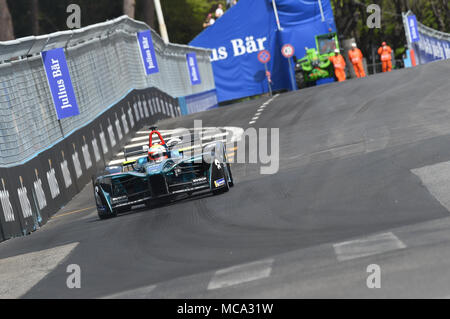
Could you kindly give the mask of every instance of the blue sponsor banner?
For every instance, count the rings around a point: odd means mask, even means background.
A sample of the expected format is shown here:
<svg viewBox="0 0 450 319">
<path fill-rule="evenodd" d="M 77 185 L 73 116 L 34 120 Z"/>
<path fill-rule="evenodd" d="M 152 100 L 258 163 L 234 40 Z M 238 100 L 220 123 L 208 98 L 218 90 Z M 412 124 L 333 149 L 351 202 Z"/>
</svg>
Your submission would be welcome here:
<svg viewBox="0 0 450 319">
<path fill-rule="evenodd" d="M 79 114 L 79 110 L 69 72 L 63 47 L 46 51 L 41 53 L 42 58 L 49 86 L 52 96 L 57 115 L 58 120 L 69 117 L 74 116 Z"/>
<path fill-rule="evenodd" d="M 311 48 L 316 46 L 314 36 L 336 31 L 332 8 L 330 0 L 295 0 L 276 0 L 282 31 L 277 31 L 277 25 L 271 0 L 240 0 L 212 25 L 205 29 L 195 38 L 189 44 L 193 46 L 212 49 L 211 59 L 218 100 L 219 102 L 232 100 L 264 93 L 269 91 L 264 65 L 258 61 L 257 56 L 260 51 L 265 50 L 270 51 L 271 59 L 266 65 L 271 74 L 273 91 L 291 88 L 288 60 L 281 55 L 281 47 L 288 42 L 294 46 L 297 59 L 305 56 L 305 47 Z"/>
<path fill-rule="evenodd" d="M 434 61 L 441 60 L 450 59 L 450 42 L 444 39 L 440 39 L 432 37 L 423 33 L 419 30 L 420 36 L 420 40 L 412 44 L 413 45 L 419 64 L 423 64 L 428 63 Z"/>
<path fill-rule="evenodd" d="M 196 85 L 201 84 L 201 80 L 196 57 L 196 53 L 195 52 L 191 52 L 186 54 L 188 68 L 189 70 L 190 80 L 192 85 Z"/>
<path fill-rule="evenodd" d="M 144 68 L 147 75 L 159 72 L 156 56 L 152 40 L 151 32 L 150 30 L 146 30 L 137 33 L 137 37 L 143 63 Z"/>
<path fill-rule="evenodd" d="M 420 40 L 418 27 L 416 17 L 415 15 L 411 15 L 407 17 L 408 19 L 408 23 L 409 29 L 410 39 L 412 43 L 416 42 Z"/>
</svg>

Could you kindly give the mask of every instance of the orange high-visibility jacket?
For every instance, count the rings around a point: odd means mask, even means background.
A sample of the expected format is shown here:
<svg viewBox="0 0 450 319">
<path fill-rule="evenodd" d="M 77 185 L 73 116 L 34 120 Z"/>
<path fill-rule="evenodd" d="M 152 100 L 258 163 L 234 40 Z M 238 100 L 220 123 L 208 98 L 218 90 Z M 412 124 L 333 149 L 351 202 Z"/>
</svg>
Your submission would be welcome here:
<svg viewBox="0 0 450 319">
<path fill-rule="evenodd" d="M 390 61 L 391 59 L 391 54 L 392 50 L 391 47 L 387 46 L 383 47 L 383 46 L 378 49 L 378 54 L 380 55 L 381 59 L 381 61 Z"/>
<path fill-rule="evenodd" d="M 345 60 L 341 54 L 329 57 L 329 60 L 332 62 L 335 69 L 345 69 L 346 64 L 345 61 Z"/>
<path fill-rule="evenodd" d="M 352 64 L 356 64 L 360 62 L 362 62 L 363 56 L 361 50 L 358 48 L 353 49 L 348 51 L 349 60 L 350 60 Z"/>
</svg>

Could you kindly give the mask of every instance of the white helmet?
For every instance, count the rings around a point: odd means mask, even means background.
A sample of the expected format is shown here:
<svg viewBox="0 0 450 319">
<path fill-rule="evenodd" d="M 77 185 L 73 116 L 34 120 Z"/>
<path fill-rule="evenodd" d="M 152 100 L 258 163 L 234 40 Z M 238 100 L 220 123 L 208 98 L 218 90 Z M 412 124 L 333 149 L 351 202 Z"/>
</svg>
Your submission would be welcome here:
<svg viewBox="0 0 450 319">
<path fill-rule="evenodd" d="M 166 148 L 164 146 L 157 144 L 156 145 L 152 145 L 149 149 L 148 154 L 149 161 L 153 161 L 158 163 L 168 158 L 168 156 Z"/>
</svg>

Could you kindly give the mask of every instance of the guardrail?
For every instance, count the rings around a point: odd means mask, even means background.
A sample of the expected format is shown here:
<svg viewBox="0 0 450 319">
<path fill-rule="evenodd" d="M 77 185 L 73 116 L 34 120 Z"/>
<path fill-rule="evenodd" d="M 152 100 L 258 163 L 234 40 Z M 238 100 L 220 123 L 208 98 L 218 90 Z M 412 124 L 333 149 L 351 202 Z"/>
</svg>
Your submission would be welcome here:
<svg viewBox="0 0 450 319">
<path fill-rule="evenodd" d="M 36 37 L 29 37 L 0 43 L 0 240 L 30 233 L 42 225 L 88 183 L 95 172 L 103 167 L 129 136 L 143 125 L 149 125 L 161 118 L 182 116 L 179 101 L 185 101 L 184 97 L 203 96 L 212 104 L 216 104 L 214 79 L 210 59 L 210 51 L 183 45 L 167 44 L 151 29 L 152 40 L 160 72 L 147 76 L 142 63 L 136 33 L 150 28 L 145 24 L 124 16 L 114 20 L 77 30 L 60 32 Z M 77 116 L 58 120 L 41 58 L 41 52 L 55 48 L 64 48 L 68 66 L 80 112 Z M 201 84 L 191 85 L 186 55 L 191 52 L 196 53 Z"/>
<path fill-rule="evenodd" d="M 12 167 L 4 168 L 0 167 L 0 241 L 13 237 L 27 234 L 37 229 L 48 221 L 54 213 L 81 191 L 95 173 L 102 170 L 114 154 L 121 149 L 125 141 L 144 125 L 150 125 L 159 119 L 180 116 L 180 110 L 178 100 L 155 88 L 149 88 L 140 90 L 134 90 L 99 116 L 72 134 L 43 151 L 25 163 Z M 86 203 L 86 207 L 95 206 L 94 196 Z"/>
<path fill-rule="evenodd" d="M 120 99 L 133 89 L 156 87 L 174 97 L 182 97 L 215 89 L 212 70 L 209 58 L 211 51 L 182 45 L 166 44 L 152 29 L 152 37 L 160 72 L 147 76 L 143 69 L 135 32 L 150 29 L 146 24 L 124 16 L 114 20 L 77 30 L 60 32 L 42 36 L 24 38 L 0 43 L 0 110 L 0 166 L 13 166 L 23 162 L 42 150 L 84 125 Z M 64 47 L 67 61 L 80 111 L 80 116 L 57 120 L 40 55 L 41 51 Z M 201 81 L 200 85 L 191 85 L 186 62 L 186 53 L 196 51 Z"/>
<path fill-rule="evenodd" d="M 450 59 L 450 34 L 435 30 L 422 24 L 414 18 L 412 18 L 412 23 L 408 22 L 409 18 L 414 15 L 410 10 L 405 14 L 403 14 L 403 21 L 405 30 L 405 34 L 408 42 L 408 46 L 410 49 L 414 49 L 416 62 L 419 64 L 424 64 L 439 60 Z M 409 34 L 414 32 L 414 35 Z"/>
</svg>

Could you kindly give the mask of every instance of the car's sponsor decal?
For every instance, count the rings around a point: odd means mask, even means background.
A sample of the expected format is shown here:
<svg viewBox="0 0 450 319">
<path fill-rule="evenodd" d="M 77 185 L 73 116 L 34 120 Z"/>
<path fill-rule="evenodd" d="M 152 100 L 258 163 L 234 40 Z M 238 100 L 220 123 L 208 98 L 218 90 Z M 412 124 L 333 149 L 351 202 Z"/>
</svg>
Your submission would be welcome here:
<svg viewBox="0 0 450 319">
<path fill-rule="evenodd" d="M 207 181 L 207 178 L 205 177 L 200 177 L 202 178 L 197 178 L 192 180 L 192 184 L 196 185 L 195 184 L 203 183 Z"/>
<path fill-rule="evenodd" d="M 221 179 L 214 181 L 215 187 L 219 187 L 224 185 L 225 184 L 225 180 L 226 179 L 222 178 Z"/>
</svg>

